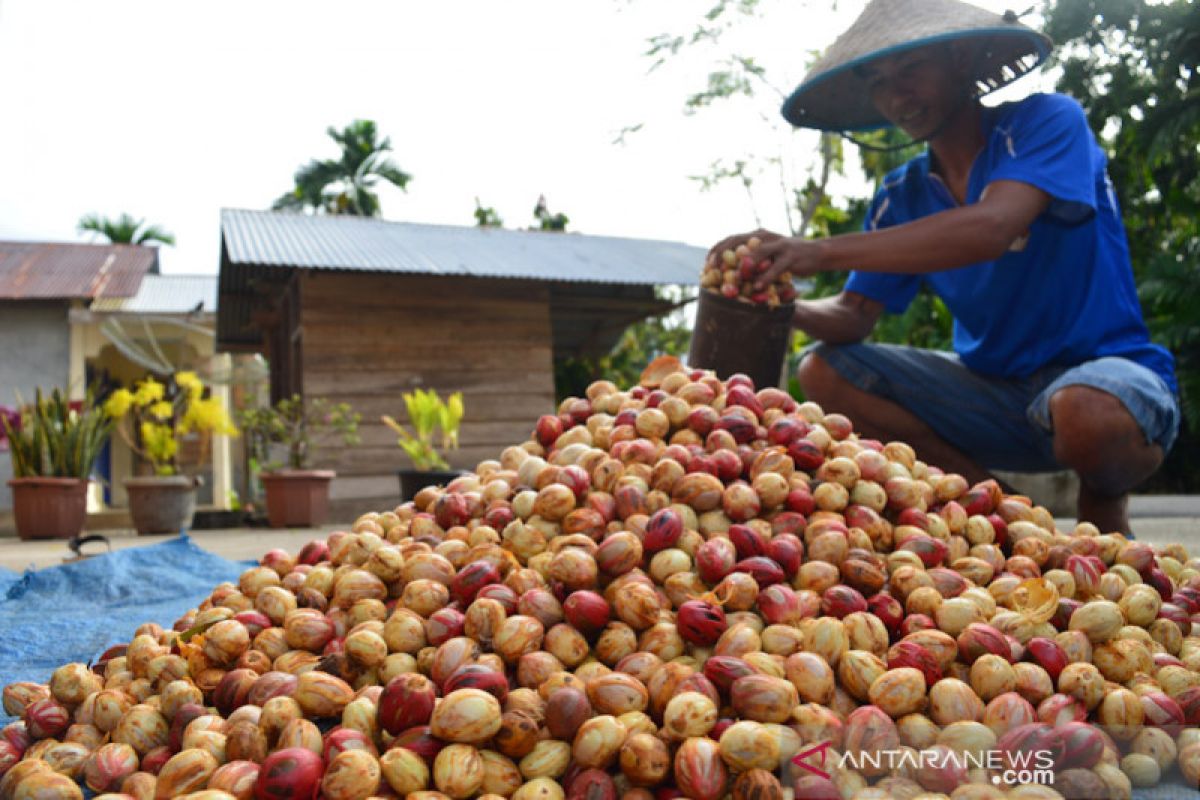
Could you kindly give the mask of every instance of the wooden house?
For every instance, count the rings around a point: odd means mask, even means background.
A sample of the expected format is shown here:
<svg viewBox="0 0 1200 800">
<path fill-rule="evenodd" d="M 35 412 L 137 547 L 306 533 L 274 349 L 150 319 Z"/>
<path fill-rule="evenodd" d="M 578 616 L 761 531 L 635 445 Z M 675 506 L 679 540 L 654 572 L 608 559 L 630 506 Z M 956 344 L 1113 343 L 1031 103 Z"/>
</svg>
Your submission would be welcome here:
<svg viewBox="0 0 1200 800">
<path fill-rule="evenodd" d="M 683 244 L 574 234 L 401 223 L 361 218 L 227 210 L 222 213 L 217 337 L 219 350 L 260 352 L 268 358 L 273 399 L 294 394 L 349 402 L 363 417 L 361 446 L 322 453 L 313 466 L 335 468 L 340 476 L 333 486 L 334 516 L 347 520 L 365 511 L 392 508 L 398 501 L 397 470 L 409 466 L 392 433 L 378 421 L 383 413 L 405 422 L 402 393 L 417 387 L 464 393 L 466 413 L 452 467 L 469 468 L 527 437 L 538 415 L 554 411 L 554 359 L 607 353 L 629 324 L 672 306 L 656 296 L 655 286 L 696 284 L 705 251 Z"/>
</svg>

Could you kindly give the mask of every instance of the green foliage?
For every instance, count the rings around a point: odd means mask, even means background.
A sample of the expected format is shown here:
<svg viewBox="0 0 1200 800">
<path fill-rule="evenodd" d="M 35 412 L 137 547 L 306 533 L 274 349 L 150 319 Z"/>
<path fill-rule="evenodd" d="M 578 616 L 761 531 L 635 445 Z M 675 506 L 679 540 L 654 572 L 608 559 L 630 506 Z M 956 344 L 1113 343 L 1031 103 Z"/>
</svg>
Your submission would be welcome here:
<svg viewBox="0 0 1200 800">
<path fill-rule="evenodd" d="M 379 142 L 375 122 L 368 120 L 355 120 L 340 131 L 331 126 L 326 131 L 341 150 L 339 159 L 314 159 L 299 168 L 294 175 L 295 188 L 273 201 L 272 210 L 306 211 L 321 213 L 377 217 L 381 215 L 381 206 L 375 190 L 381 180 L 404 190 L 412 177 L 387 156 L 392 150 L 391 138 L 385 137 Z"/>
<path fill-rule="evenodd" d="M 1110 158 L 1109 171 L 1123 213 L 1136 278 L 1147 324 L 1155 340 L 1172 350 L 1176 358 L 1185 420 L 1184 430 L 1153 487 L 1168 491 L 1196 491 L 1200 484 L 1200 73 L 1200 5 L 1184 0 L 1057 0 L 1047 13 L 1047 33 L 1060 43 L 1058 62 L 1063 71 L 1058 89 L 1079 99 Z"/>
<path fill-rule="evenodd" d="M 543 231 L 564 232 L 569 221 L 569 217 L 562 213 L 551 213 L 548 209 L 545 197 L 543 195 L 539 197 L 533 213 L 538 225 L 537 229 Z"/>
<path fill-rule="evenodd" d="M 735 26 L 745 18 L 757 16 L 759 10 L 760 0 L 718 0 L 708 10 L 689 35 L 660 34 L 649 39 L 649 47 L 644 55 L 653 60 L 651 71 L 660 67 L 671 57 L 677 56 L 684 48 L 706 43 L 713 44 L 718 43 L 723 34 Z M 713 79 L 710 75 L 710 86 Z"/>
<path fill-rule="evenodd" d="M 691 325 L 685 308 L 697 295 L 693 287 L 660 287 L 655 291 L 659 299 L 675 304 L 675 310 L 631 324 L 610 352 L 600 357 L 573 357 L 557 360 L 555 364 L 555 392 L 557 398 L 583 397 L 588 384 L 599 379 L 609 380 L 623 387 L 636 385 L 644 369 L 653 359 L 663 355 L 686 356 L 691 340 Z"/>
<path fill-rule="evenodd" d="M 176 242 L 174 235 L 157 225 L 146 225 L 144 219 L 136 219 L 127 213 L 123 213 L 114 219 L 94 212 L 81 217 L 77 225 L 77 233 L 93 233 L 103 237 L 111 244 L 148 245 L 155 242 L 173 246 Z"/>
<path fill-rule="evenodd" d="M 874 180 L 877 185 L 892 171 L 904 164 L 924 148 L 924 144 L 913 142 L 907 135 L 897 128 L 891 127 L 854 135 L 852 140 L 857 146 L 861 170 L 864 175 Z"/>
<path fill-rule="evenodd" d="M 416 432 L 415 436 L 389 416 L 383 415 L 380 420 L 398 434 L 398 445 L 405 451 L 418 471 L 444 470 L 449 469 L 449 465 L 434 443 L 435 434 L 441 430 L 441 451 L 457 450 L 458 446 L 458 433 L 464 413 L 462 393 L 457 391 L 443 401 L 434 389 L 426 390 L 417 389 L 402 395 L 411 425 Z"/>
<path fill-rule="evenodd" d="M 9 442 L 14 477 L 66 477 L 87 479 L 92 466 L 116 424 L 96 406 L 91 391 L 83 402 L 69 402 L 58 388 L 46 399 L 38 388 L 33 406 L 20 410 L 18 424 L 14 426 L 7 415 L 0 414 L 0 423 Z"/>
<path fill-rule="evenodd" d="M 243 409 L 238 416 L 239 424 L 247 438 L 247 445 L 257 462 L 268 469 L 276 469 L 283 465 L 279 462 L 267 462 L 270 444 L 282 444 L 287 450 L 287 466 L 293 469 L 308 469 L 313 451 L 319 446 L 338 440 L 347 447 L 360 443 L 357 426 L 362 417 L 346 403 L 333 403 L 324 398 L 305 399 L 298 394 L 280 401 L 273 406 Z"/>
<path fill-rule="evenodd" d="M 734 56 L 723 61 L 722 68 L 709 73 L 707 87 L 690 95 L 685 102 L 685 113 L 693 113 L 718 101 L 739 95 L 752 96 L 757 85 L 766 79 L 766 71 L 750 57 Z"/>
<path fill-rule="evenodd" d="M 499 228 L 503 228 L 503 221 L 496 210 L 491 207 L 483 207 L 480 202 L 479 198 L 475 198 L 475 206 L 474 215 L 477 227 L 487 228 L 492 227 Z"/>
</svg>

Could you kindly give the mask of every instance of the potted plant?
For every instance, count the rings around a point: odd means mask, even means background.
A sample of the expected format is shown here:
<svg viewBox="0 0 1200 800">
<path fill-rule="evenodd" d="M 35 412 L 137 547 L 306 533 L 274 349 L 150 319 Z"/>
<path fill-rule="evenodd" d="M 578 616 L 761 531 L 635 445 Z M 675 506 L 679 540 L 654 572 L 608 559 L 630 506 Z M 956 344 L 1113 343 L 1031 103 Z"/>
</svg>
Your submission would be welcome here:
<svg viewBox="0 0 1200 800">
<path fill-rule="evenodd" d="M 398 434 L 398 444 L 413 462 L 413 469 L 398 471 L 403 502 L 412 500 L 423 487 L 446 484 L 460 475 L 459 471 L 453 470 L 434 444 L 435 434 L 440 431 L 441 451 L 457 450 L 458 446 L 458 434 L 464 410 L 461 392 L 456 392 L 443 401 L 434 390 L 417 390 L 403 395 L 410 422 L 415 432 L 415 436 L 389 416 L 381 416 L 382 422 Z"/>
<path fill-rule="evenodd" d="M 86 491 L 91 467 L 112 430 L 112 422 L 94 406 L 91 393 L 85 401 L 68 401 L 57 388 L 46 399 L 38 389 L 34 405 L 18 411 L 0 414 L 0 427 L 10 452 L 14 478 L 8 482 L 13 492 L 14 515 L 18 534 L 22 539 L 73 538 L 82 531 L 86 517 Z"/>
<path fill-rule="evenodd" d="M 117 429 L 132 450 L 148 462 L 153 474 L 124 480 L 133 524 L 139 534 L 178 533 L 190 528 L 195 509 L 195 493 L 202 480 L 196 475 L 182 474 L 179 459 L 180 443 L 187 437 L 198 436 L 200 440 L 200 463 L 204 463 L 212 434 L 238 435 L 223 402 L 209 392 L 194 372 L 180 371 L 163 384 L 151 377 L 138 382 L 132 391 L 125 388 L 117 389 L 107 400 L 104 407 L 106 414 L 117 422 Z"/>
<path fill-rule="evenodd" d="M 311 454 L 317 445 L 336 440 L 347 446 L 359 443 L 358 426 L 361 416 L 345 403 L 332 403 L 323 397 L 306 400 L 298 394 L 270 406 L 243 410 L 239 416 L 239 423 L 246 434 L 250 449 L 263 468 L 260 476 L 265 491 L 268 521 L 271 527 L 315 527 L 324 523 L 328 517 L 330 484 L 336 473 L 331 470 L 310 469 Z M 283 445 L 287 450 L 286 464 L 267 460 L 269 447 L 273 444 Z"/>
</svg>

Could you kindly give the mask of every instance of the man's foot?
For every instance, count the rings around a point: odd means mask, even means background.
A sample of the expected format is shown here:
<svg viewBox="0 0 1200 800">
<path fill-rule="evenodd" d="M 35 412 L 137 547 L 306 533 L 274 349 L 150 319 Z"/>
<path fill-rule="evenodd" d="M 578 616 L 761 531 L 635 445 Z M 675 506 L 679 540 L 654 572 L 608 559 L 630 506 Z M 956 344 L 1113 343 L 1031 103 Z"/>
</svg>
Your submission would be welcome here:
<svg viewBox="0 0 1200 800">
<path fill-rule="evenodd" d="M 1054 451 L 1056 459 L 1079 474 L 1081 484 L 1077 504 L 1079 519 L 1094 523 L 1103 533 L 1117 531 L 1131 535 L 1127 509 L 1128 493 L 1153 474 L 1162 463 L 1164 454 L 1160 445 L 1147 441 L 1138 423 L 1118 398 L 1101 390 L 1085 385 L 1072 385 L 1059 390 L 1051 397 L 1050 405 L 1054 431 Z"/>
<path fill-rule="evenodd" d="M 1086 484 L 1081 483 L 1077 499 L 1077 512 L 1079 521 L 1091 522 L 1103 533 L 1119 532 L 1131 536 L 1130 524 L 1127 511 L 1128 503 L 1128 495 L 1124 494 L 1117 496 L 1105 495 L 1088 488 Z"/>
</svg>

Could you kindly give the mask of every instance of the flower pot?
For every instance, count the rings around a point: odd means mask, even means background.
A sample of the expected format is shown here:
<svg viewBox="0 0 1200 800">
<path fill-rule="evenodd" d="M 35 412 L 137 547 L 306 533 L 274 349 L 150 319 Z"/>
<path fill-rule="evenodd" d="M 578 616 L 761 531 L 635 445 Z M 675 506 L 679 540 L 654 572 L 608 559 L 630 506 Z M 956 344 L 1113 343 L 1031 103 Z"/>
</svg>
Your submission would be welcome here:
<svg viewBox="0 0 1200 800">
<path fill-rule="evenodd" d="M 82 531 L 86 517 L 86 502 L 87 480 L 76 478 L 46 477 L 14 478 L 7 483 L 12 489 L 15 523 L 20 539 L 70 539 Z"/>
<path fill-rule="evenodd" d="M 260 475 L 266 495 L 266 502 L 269 525 L 274 528 L 291 527 L 315 527 L 323 524 L 328 519 L 329 507 L 330 483 L 337 473 L 329 470 L 281 470 Z"/>
<path fill-rule="evenodd" d="M 443 486 L 463 474 L 461 470 L 437 470 L 421 471 L 413 469 L 398 470 L 398 474 L 400 484 L 401 502 L 412 501 L 421 489 L 432 486 Z"/>
<path fill-rule="evenodd" d="M 130 512 L 135 529 L 139 535 L 186 532 L 191 527 L 195 509 L 196 488 L 200 485 L 199 477 L 177 475 L 140 477 L 125 479 L 124 485 L 128 495 Z"/>
</svg>

